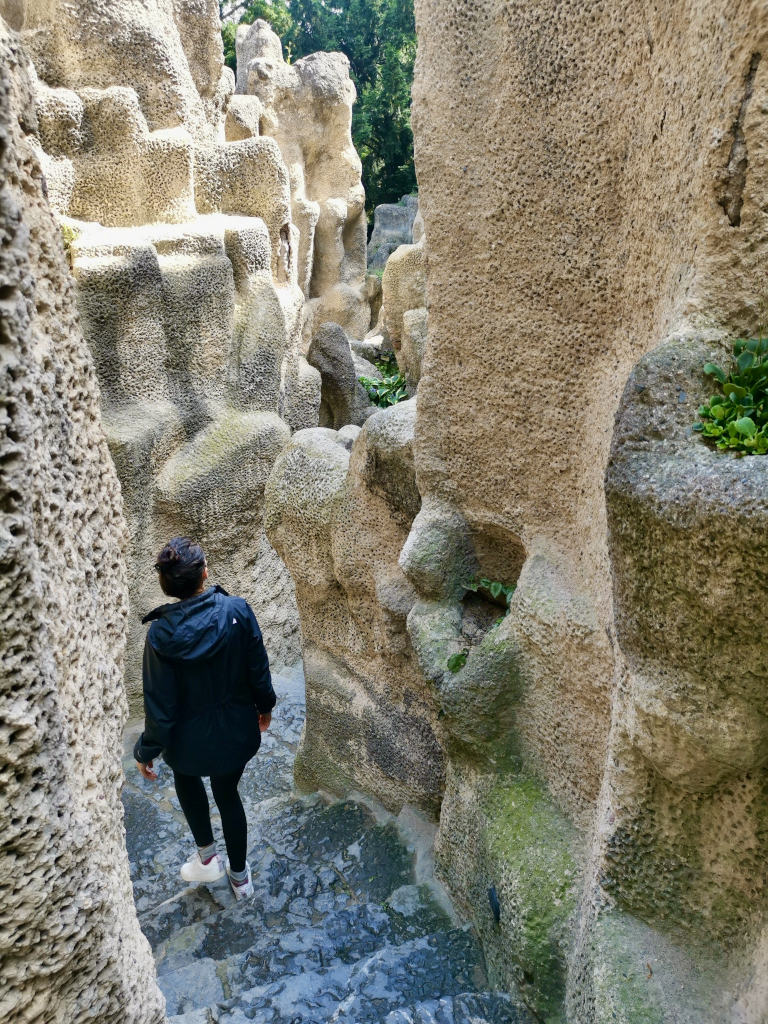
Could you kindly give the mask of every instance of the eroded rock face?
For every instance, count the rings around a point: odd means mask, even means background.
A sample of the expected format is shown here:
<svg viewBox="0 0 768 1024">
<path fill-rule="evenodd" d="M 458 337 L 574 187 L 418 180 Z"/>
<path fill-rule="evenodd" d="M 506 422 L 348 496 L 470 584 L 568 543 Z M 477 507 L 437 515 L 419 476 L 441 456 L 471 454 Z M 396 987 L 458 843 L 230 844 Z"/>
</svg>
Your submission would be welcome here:
<svg viewBox="0 0 768 1024">
<path fill-rule="evenodd" d="M 308 361 L 320 374 L 322 383 L 319 426 L 339 429 L 349 424 L 359 426 L 376 411 L 358 378 L 363 372 L 379 374 L 375 367 L 369 364 L 358 365 L 361 360 L 355 360 L 345 332 L 337 323 L 323 323 L 312 339 L 308 353 Z"/>
<path fill-rule="evenodd" d="M 423 237 L 417 244 L 399 246 L 388 259 L 382 277 L 382 302 L 377 329 L 381 334 L 384 348 L 394 351 L 400 371 L 404 374 L 410 391 L 415 391 L 421 377 L 422 363 L 426 349 L 428 316 L 426 290 L 426 251 Z"/>
<path fill-rule="evenodd" d="M 1 686 L 0 823 L 3 864 L 0 1015 L 13 1022 L 86 1020 L 156 1024 L 164 1019 L 164 1002 L 157 988 L 151 951 L 139 928 L 133 904 L 120 803 L 122 730 L 127 712 L 122 681 L 127 595 L 123 549 L 126 541 L 119 487 L 99 420 L 98 389 L 91 358 L 81 332 L 60 233 L 44 195 L 44 180 L 34 139 L 37 126 L 33 86 L 27 74 L 27 56 L 0 19 L 0 323 L 2 339 L 2 607 L 3 678 Z"/>
<path fill-rule="evenodd" d="M 756 7 L 710 0 L 648 12 L 619 5 L 449 5 L 439 0 L 416 0 L 419 46 L 413 108 L 420 205 L 428 240 L 428 342 L 421 366 L 413 457 L 420 504 L 396 559 L 410 590 L 401 666 L 419 664 L 412 687 L 435 706 L 434 728 L 446 766 L 438 845 L 446 882 L 480 927 L 495 977 L 519 983 L 542 1018 L 565 1012 L 575 1024 L 616 1020 L 763 1021 L 768 1001 L 755 973 L 765 960 L 764 826 L 766 804 L 764 673 L 755 609 L 764 603 L 762 469 L 716 456 L 685 431 L 704 383 L 696 363 L 719 338 L 757 332 L 765 317 L 761 268 L 768 244 L 763 31 Z M 346 756 L 338 749 L 337 779 L 402 798 L 384 758 L 362 757 L 359 728 Z M 344 604 L 337 593 L 336 547 L 304 551 L 316 575 L 328 572 L 328 609 L 365 607 L 372 622 L 386 605 L 345 587 Z M 338 702 L 361 695 L 375 659 L 358 656 L 317 680 Z M 495 623 L 483 580 L 516 587 L 507 616 Z M 284 516 L 270 527 L 280 550 L 288 550 L 297 527 Z M 338 463 L 338 495 L 363 482 Z M 368 534 L 344 552 L 346 565 L 375 542 Z M 502 910 L 496 927 L 486 895 L 492 885 Z M 309 711 L 305 749 L 319 743 Z"/>
<path fill-rule="evenodd" d="M 436 735 L 437 709 L 433 696 L 425 691 L 407 629 L 407 618 L 416 596 L 398 564 L 398 557 L 420 502 L 413 472 L 413 433 L 416 409 L 414 400 L 374 413 L 361 428 L 300 430 L 278 459 L 267 486 L 267 533 L 295 580 L 301 617 L 307 688 L 307 727 L 297 763 L 297 781 L 304 787 L 321 787 L 340 793 L 354 786 L 375 794 L 387 806 L 397 810 L 409 802 L 435 815 L 443 787 L 444 758 Z"/>
<path fill-rule="evenodd" d="M 223 65 L 217 5 L 206 0 L 81 6 L 17 0 L 12 13 L 34 60 L 41 160 L 52 205 L 62 219 L 85 335 L 92 349 L 101 386 L 104 423 L 121 480 L 130 532 L 131 610 L 126 680 L 134 697 L 140 690 L 141 615 L 162 599 L 152 568 L 155 553 L 170 534 L 189 533 L 204 545 L 215 581 L 248 597 L 257 612 L 273 662 L 290 665 L 299 656 L 297 615 L 292 580 L 263 534 L 263 484 L 292 431 L 318 424 L 321 376 L 305 360 L 300 344 L 311 271 L 333 310 L 348 300 L 367 319 L 368 304 L 357 293 L 364 269 L 364 218 L 359 166 L 348 131 L 353 89 L 342 56 L 316 55 L 296 70 L 283 64 L 276 36 L 263 43 L 283 69 L 269 95 L 234 95 L 234 77 Z M 312 184 L 318 217 L 303 216 L 313 205 L 296 192 L 297 166 Z M 296 168 L 285 158 L 289 151 L 301 154 Z"/>
<path fill-rule="evenodd" d="M 319 326 L 328 320 L 340 324 L 352 338 L 361 338 L 369 331 L 370 313 L 365 287 L 366 257 L 366 222 L 360 160 L 351 139 L 351 114 L 356 91 L 349 75 L 349 62 L 342 53 L 315 53 L 288 65 L 283 60 L 281 43 L 266 21 L 258 20 L 251 25 L 240 25 L 236 39 L 238 72 L 237 93 L 260 105 L 259 132 L 276 139 L 289 172 L 293 221 L 299 229 L 298 280 L 307 299 L 304 334 L 306 346 Z"/>
</svg>

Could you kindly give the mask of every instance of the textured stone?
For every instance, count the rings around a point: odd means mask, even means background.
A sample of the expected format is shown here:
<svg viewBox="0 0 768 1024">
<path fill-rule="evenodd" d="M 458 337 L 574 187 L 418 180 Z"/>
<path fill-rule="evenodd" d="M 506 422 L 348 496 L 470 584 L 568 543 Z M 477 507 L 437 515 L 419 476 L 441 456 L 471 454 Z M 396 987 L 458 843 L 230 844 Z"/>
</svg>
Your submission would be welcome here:
<svg viewBox="0 0 768 1024">
<path fill-rule="evenodd" d="M 374 211 L 374 226 L 367 247 L 367 260 L 369 269 L 383 269 L 390 255 L 398 246 L 415 242 L 413 235 L 413 225 L 418 212 L 418 197 L 414 195 L 406 195 L 397 203 L 388 203 L 377 206 Z"/>
<path fill-rule="evenodd" d="M 320 374 L 322 383 L 319 422 L 319 426 L 338 429 L 348 424 L 360 425 L 376 411 L 358 378 L 362 371 L 358 371 L 348 340 L 343 328 L 334 323 L 324 323 L 317 330 L 312 339 L 307 356 L 308 361 Z"/>
<path fill-rule="evenodd" d="M 713 455 L 679 429 L 693 421 L 702 383 L 654 356 L 625 394 L 608 473 L 609 549 L 603 484 L 620 396 L 635 363 L 666 338 L 685 363 L 688 336 L 708 326 L 713 338 L 753 332 L 764 322 L 764 296 L 755 284 L 766 250 L 763 69 L 760 19 L 752 5 L 703 0 L 692 9 L 674 3 L 650 14 L 611 3 L 600 7 L 477 5 L 457 9 L 437 0 L 416 0 L 419 49 L 412 106 L 420 203 L 428 240 L 429 341 L 420 382 L 414 465 L 425 509 L 440 501 L 463 516 L 484 577 L 518 585 L 504 628 L 518 651 L 521 686 L 514 727 L 524 765 L 534 768 L 575 824 L 598 837 L 581 891 L 578 950 L 570 961 L 567 999 L 574 1024 L 601 1019 L 634 1019 L 630 1003 L 621 1008 L 621 971 L 611 966 L 609 943 L 589 941 L 604 882 L 623 908 L 653 923 L 661 941 L 680 934 L 695 966 L 674 968 L 660 981 L 655 1019 L 740 1020 L 726 993 L 750 992 L 748 1021 L 766 1016 L 751 978 L 762 927 L 762 821 L 765 780 L 762 712 L 749 692 L 762 676 L 754 624 L 732 585 L 758 609 L 765 582 L 750 574 L 745 549 L 760 563 L 762 506 L 746 477 L 763 471 Z M 463 842 L 452 804 L 442 804 L 440 833 L 447 864 Z M 517 962 L 513 944 L 484 933 L 489 960 Z M 456 760 L 467 806 L 484 781 Z M 699 998 L 714 958 L 720 1003 Z M 468 865 L 465 877 L 453 870 L 451 889 L 458 898 L 473 885 Z M 475 230 L 456 234 L 471 195 Z M 604 978 L 599 1004 L 584 977 Z"/>
<path fill-rule="evenodd" d="M 631 781 L 618 774 L 614 787 L 617 807 L 612 824 L 607 884 L 627 908 L 649 920 L 665 920 L 672 905 L 676 919 L 704 936 L 736 936 L 752 921 L 764 882 L 760 866 L 766 855 L 761 780 L 768 757 L 768 725 L 763 698 L 768 672 L 756 598 L 762 591 L 768 466 L 761 457 L 740 459 L 711 450 L 691 429 L 699 405 L 713 390 L 702 369 L 705 362 L 728 363 L 727 346 L 711 334 L 675 334 L 637 364 L 628 381 L 617 420 L 606 482 L 610 547 L 615 575 L 616 629 L 626 663 L 619 694 L 622 717 L 616 747 L 634 770 Z M 634 850 L 625 842 L 639 818 L 646 822 Z"/>
<path fill-rule="evenodd" d="M 351 337 L 362 338 L 370 326 L 370 312 L 364 282 L 366 267 L 366 223 L 360 161 L 351 140 L 351 115 L 355 94 L 347 58 L 341 53 L 314 53 L 289 65 L 284 62 L 281 43 L 266 21 L 256 20 L 252 25 L 239 25 L 236 38 L 238 76 L 236 93 L 257 96 L 263 107 L 259 133 L 275 138 L 289 172 L 293 220 L 299 228 L 298 279 L 307 299 L 305 337 L 307 345 L 319 326 L 329 320 L 340 324 Z"/>
<path fill-rule="evenodd" d="M 426 288 L 426 253 L 423 241 L 418 244 L 399 246 L 388 259 L 382 278 L 382 303 L 376 330 L 382 333 L 386 346 L 395 352 L 400 370 L 404 373 L 410 390 L 414 391 L 421 377 L 421 365 L 426 346 L 427 329 Z"/>
<path fill-rule="evenodd" d="M 0 787 L 3 793 L 0 821 L 3 869 L 0 893 L 2 922 L 0 1016 L 17 1024 L 95 1019 L 116 1024 L 158 1024 L 165 1017 L 149 949 L 140 932 L 132 900 L 120 802 L 120 737 L 126 714 L 122 677 L 127 599 L 123 548 L 126 540 L 118 483 L 99 421 L 98 389 L 92 361 L 79 327 L 75 299 L 60 234 L 44 196 L 44 180 L 34 136 L 37 121 L 26 53 L 0 20 L 0 336 L 2 340 L 2 514 L 0 527 L 3 677 L 0 687 Z"/>
<path fill-rule="evenodd" d="M 322 611 L 305 586 L 297 591 L 310 661 L 318 666 L 298 770 L 303 781 L 369 789 L 395 806 L 399 795 L 389 748 L 363 748 L 356 731 L 329 750 L 322 689 L 334 706 L 364 704 L 385 675 L 368 627 L 388 610 L 397 626 L 387 639 L 400 676 L 430 709 L 449 786 L 441 805 L 438 845 L 451 892 L 481 927 L 487 959 L 510 985 L 521 980 L 538 1012 L 584 1024 L 599 1019 L 637 1019 L 763 1022 L 768 996 L 758 976 L 766 961 L 764 871 L 766 757 L 761 638 L 764 490 L 760 460 L 719 456 L 689 434 L 703 390 L 702 363 L 738 335 L 758 332 L 765 320 L 761 270 L 766 254 L 765 86 L 761 22 L 755 5 L 708 0 L 643 12 L 620 4 L 450 5 L 440 0 L 416 0 L 419 52 L 412 96 L 420 208 L 429 250 L 408 246 L 391 257 L 383 276 L 383 307 L 378 327 L 405 365 L 421 351 L 413 460 L 421 507 L 404 536 L 379 515 L 377 529 L 342 530 L 341 510 L 374 506 L 371 482 L 359 473 L 368 425 L 353 444 L 346 479 L 339 467 L 333 510 L 310 557 L 327 587 Z M 612 947 L 602 913 L 614 901 L 623 921 L 645 921 L 663 949 L 680 948 L 644 1005 L 637 964 Z M 552 866 L 552 885 L 535 883 L 536 835 L 520 835 L 511 846 L 494 838 L 524 780 L 537 780 L 527 810 L 548 836 L 541 863 Z M 495 625 L 487 587 L 475 592 L 479 578 L 516 588 L 503 621 Z M 490 884 L 510 911 L 509 925 L 486 927 Z M 287 550 L 300 523 L 282 516 L 279 548 Z M 373 595 L 362 566 L 383 566 Z M 633 923 L 617 928 L 633 956 Z M 390 685 L 379 718 L 391 716 Z M 524 931 L 531 914 L 537 939 Z"/>
<path fill-rule="evenodd" d="M 262 534 L 264 466 L 289 436 L 268 417 L 279 415 L 292 430 L 318 424 L 321 381 L 300 349 L 303 325 L 310 339 L 312 317 L 327 305 L 329 317 L 363 334 L 369 327 L 369 308 L 364 294 L 365 220 L 359 162 L 349 136 L 353 90 L 345 57 L 319 54 L 289 67 L 282 60 L 280 43 L 263 22 L 251 29 L 241 67 L 260 88 L 235 96 L 232 72 L 224 68 L 216 3 L 209 1 L 143 0 L 130 6 L 81 4 L 77 16 L 68 4 L 19 0 L 7 6 L 32 55 L 41 162 L 52 204 L 64 224 L 86 338 L 92 347 L 101 386 L 104 421 L 121 479 L 130 531 L 129 574 L 131 597 L 127 683 L 134 700 L 139 690 L 141 615 L 162 599 L 149 566 L 168 533 L 191 532 L 205 545 L 215 579 L 249 598 L 263 624 L 272 662 L 290 665 L 298 656 L 298 624 L 291 580 Z M 360 411 L 369 404 L 359 384 L 351 383 Z"/>
<path fill-rule="evenodd" d="M 409 400 L 369 416 L 348 452 L 344 432 L 322 429 L 298 432 L 278 459 L 267 485 L 267 534 L 294 576 L 301 613 L 308 697 L 307 726 L 297 761 L 297 778 L 302 786 L 345 792 L 352 786 L 375 794 L 387 806 L 398 810 L 406 801 L 435 814 L 442 786 L 443 760 L 435 734 L 436 710 L 432 695 L 424 693 L 405 623 L 416 594 L 398 565 L 398 555 L 420 505 L 412 458 L 416 403 Z"/>
</svg>

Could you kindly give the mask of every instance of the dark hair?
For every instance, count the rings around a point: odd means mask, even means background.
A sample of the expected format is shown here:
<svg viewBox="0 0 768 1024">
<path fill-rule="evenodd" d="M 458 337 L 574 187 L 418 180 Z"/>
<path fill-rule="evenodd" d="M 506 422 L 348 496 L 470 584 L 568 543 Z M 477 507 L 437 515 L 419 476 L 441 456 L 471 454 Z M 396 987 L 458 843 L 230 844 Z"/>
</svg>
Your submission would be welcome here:
<svg viewBox="0 0 768 1024">
<path fill-rule="evenodd" d="M 160 586 L 165 594 L 183 600 L 193 595 L 200 587 L 206 563 L 205 555 L 199 544 L 187 537 L 174 537 L 160 550 L 154 567 L 158 571 Z"/>
</svg>

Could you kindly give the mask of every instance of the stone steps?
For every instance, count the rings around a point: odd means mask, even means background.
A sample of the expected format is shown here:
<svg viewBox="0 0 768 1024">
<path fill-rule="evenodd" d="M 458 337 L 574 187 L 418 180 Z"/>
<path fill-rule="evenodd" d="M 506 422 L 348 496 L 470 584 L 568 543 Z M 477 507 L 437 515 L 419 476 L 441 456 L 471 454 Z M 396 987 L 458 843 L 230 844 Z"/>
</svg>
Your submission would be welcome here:
<svg viewBox="0 0 768 1024">
<path fill-rule="evenodd" d="M 275 677 L 280 710 L 257 758 L 249 766 L 240 786 L 249 821 L 249 856 L 256 889 L 252 900 L 237 904 L 225 879 L 211 886 L 182 887 L 177 868 L 191 851 L 191 842 L 173 790 L 171 774 L 163 765 L 157 785 L 139 779 L 128 751 L 124 794 L 128 846 L 139 921 L 154 951 L 160 986 L 166 996 L 168 1019 L 176 1024 L 243 1024 L 247 1021 L 283 1024 L 531 1024 L 532 1019 L 519 1001 L 489 990 L 482 954 L 474 933 L 456 923 L 434 884 L 419 871 L 415 854 L 392 819 L 357 801 L 296 796 L 291 790 L 293 758 L 303 722 L 303 684 L 300 677 Z M 126 732 L 127 751 L 136 729 Z"/>
</svg>

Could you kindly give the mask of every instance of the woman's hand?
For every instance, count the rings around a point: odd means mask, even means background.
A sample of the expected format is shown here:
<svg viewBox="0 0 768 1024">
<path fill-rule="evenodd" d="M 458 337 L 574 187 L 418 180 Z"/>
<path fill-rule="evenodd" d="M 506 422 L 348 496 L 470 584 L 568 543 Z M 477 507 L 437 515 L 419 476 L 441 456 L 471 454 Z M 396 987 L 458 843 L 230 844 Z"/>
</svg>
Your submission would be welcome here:
<svg viewBox="0 0 768 1024">
<path fill-rule="evenodd" d="M 259 713 L 259 727 L 261 734 L 267 731 L 271 723 L 271 713 Z"/>
<path fill-rule="evenodd" d="M 153 769 L 153 761 L 151 760 L 145 764 L 140 762 L 136 762 L 137 767 L 142 777 L 150 781 L 156 781 L 158 777 L 157 773 Z"/>
</svg>

